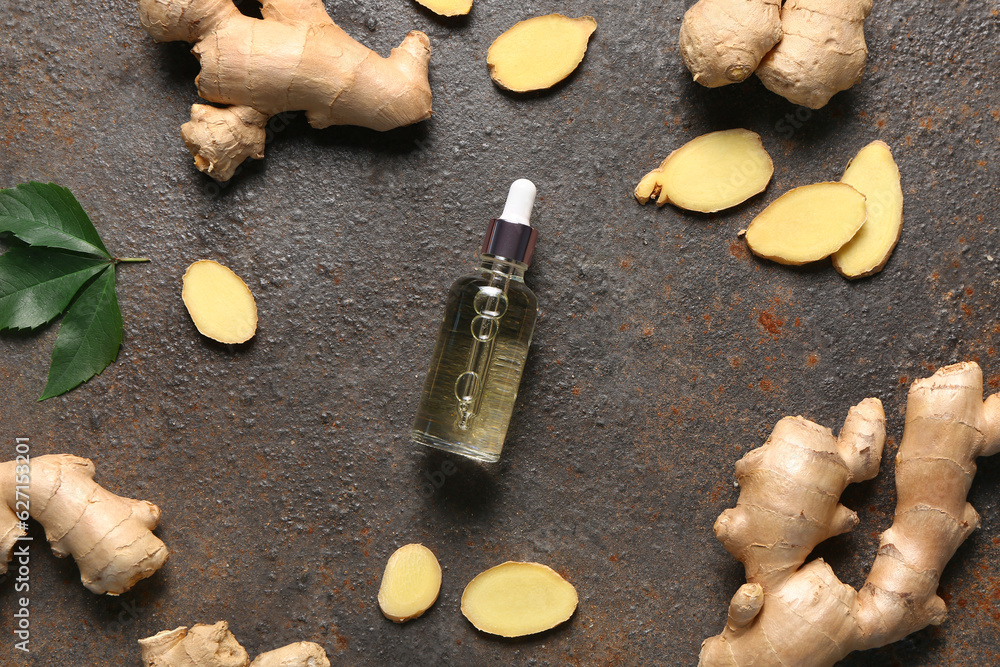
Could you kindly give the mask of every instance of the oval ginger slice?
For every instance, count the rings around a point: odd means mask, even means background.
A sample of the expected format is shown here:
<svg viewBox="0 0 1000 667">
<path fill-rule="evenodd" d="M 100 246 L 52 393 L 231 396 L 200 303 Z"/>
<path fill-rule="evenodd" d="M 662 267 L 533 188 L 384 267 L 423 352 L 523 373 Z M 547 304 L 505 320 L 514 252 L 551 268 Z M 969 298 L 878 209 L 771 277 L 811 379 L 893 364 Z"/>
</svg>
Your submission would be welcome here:
<svg viewBox="0 0 1000 667">
<path fill-rule="evenodd" d="M 480 631 L 505 637 L 516 637 L 538 633 L 552 628 L 566 621 L 573 615 L 578 603 L 577 590 L 555 571 L 542 564 L 527 562 L 506 562 L 477 575 L 467 586 L 462 597 L 461 607 L 463 615 Z"/>
<path fill-rule="evenodd" d="M 659 167 L 646 175 L 635 188 L 635 196 L 642 205 L 654 198 L 659 207 L 668 202 L 682 209 L 706 213 L 716 212 L 740 204 L 766 188 L 773 174 L 773 163 L 757 134 L 744 128 L 709 133 L 695 138 L 670 154 Z"/>
<path fill-rule="evenodd" d="M 384 615 L 394 622 L 401 623 L 419 617 L 434 604 L 439 594 L 442 580 L 442 572 L 438 560 L 430 549 L 420 544 L 409 544 L 400 548 L 391 555 L 386 565 L 378 594 L 378 603 Z"/>
<path fill-rule="evenodd" d="M 875 141 L 863 148 L 850 163 L 841 180 L 861 192 L 867 199 L 867 220 L 855 236 L 832 256 L 833 265 L 843 276 L 854 279 L 871 275 L 882 270 L 900 238 L 903 219 L 903 196 L 898 168 L 893 159 L 890 147 L 882 141 Z"/>
<path fill-rule="evenodd" d="M 752 221 L 746 232 L 746 240 L 753 254 L 784 264 L 799 265 L 823 259 L 843 247 L 858 231 L 867 219 L 865 196 L 846 183 L 822 182 L 792 189 L 773 202 Z"/>
<path fill-rule="evenodd" d="M 487 62 L 492 79 L 502 88 L 516 92 L 525 92 L 549 88 L 568 77 L 581 63 L 585 55 L 590 37 L 596 29 L 596 20 L 589 16 L 573 19 L 560 14 L 550 14 L 529 19 L 518 23 L 497 38 L 488 50 Z"/>
<path fill-rule="evenodd" d="M 183 277 L 182 299 L 196 327 L 201 334 L 220 342 L 234 344 L 244 343 L 255 335 L 257 324 L 257 308 L 253 295 L 243 280 L 227 267 L 210 260 L 200 260 L 189 266 Z"/>
<path fill-rule="evenodd" d="M 473 0 L 415 0 L 421 5 L 441 16 L 451 17 L 455 16 L 466 15 L 471 11 Z"/>
</svg>

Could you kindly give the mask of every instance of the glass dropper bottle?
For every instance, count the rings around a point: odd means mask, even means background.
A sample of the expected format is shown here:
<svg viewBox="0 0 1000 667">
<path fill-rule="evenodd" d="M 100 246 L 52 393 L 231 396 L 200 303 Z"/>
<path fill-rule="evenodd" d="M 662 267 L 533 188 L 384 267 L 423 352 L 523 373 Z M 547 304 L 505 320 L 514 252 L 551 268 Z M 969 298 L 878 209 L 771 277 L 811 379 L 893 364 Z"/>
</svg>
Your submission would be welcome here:
<svg viewBox="0 0 1000 667">
<path fill-rule="evenodd" d="M 537 298 L 524 282 L 524 274 L 532 259 L 538 232 L 529 224 L 537 189 L 530 180 L 520 179 L 512 183 L 503 213 L 489 223 L 481 251 L 481 263 L 476 271 L 457 280 L 451 289 L 411 435 L 415 442 L 488 462 L 498 461 L 506 437 L 537 316 Z"/>
</svg>

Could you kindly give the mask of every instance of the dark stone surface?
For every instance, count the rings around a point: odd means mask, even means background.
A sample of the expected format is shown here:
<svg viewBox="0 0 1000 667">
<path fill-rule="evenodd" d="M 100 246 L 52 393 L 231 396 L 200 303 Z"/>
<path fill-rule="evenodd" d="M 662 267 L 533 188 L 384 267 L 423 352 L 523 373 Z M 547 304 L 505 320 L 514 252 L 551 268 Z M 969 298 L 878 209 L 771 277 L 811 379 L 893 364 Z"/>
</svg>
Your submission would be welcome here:
<svg viewBox="0 0 1000 667">
<path fill-rule="evenodd" d="M 299 114 L 275 133 L 266 155 L 221 189 L 194 169 L 177 132 L 195 98 L 196 63 L 183 44 L 157 45 L 140 29 L 133 1 L 84 2 L 5 3 L 0 44 L 0 186 L 49 179 L 73 189 L 113 252 L 152 257 L 153 263 L 122 267 L 118 286 L 127 334 L 118 361 L 101 376 L 64 397 L 38 403 L 57 326 L 0 338 L 0 440 L 10 453 L 16 436 L 30 436 L 34 454 L 69 452 L 96 460 L 99 480 L 114 491 L 156 502 L 164 512 L 160 535 L 173 551 L 166 568 L 122 598 L 97 597 L 79 586 L 77 569 L 36 542 L 32 560 L 30 657 L 0 644 L 2 665 L 138 665 L 137 639 L 167 628 L 226 619 L 251 655 L 297 640 L 319 640 L 337 665 L 693 665 L 701 640 L 722 628 L 728 599 L 742 582 L 741 569 L 711 534 L 715 516 L 735 502 L 733 463 L 764 440 L 777 418 L 796 413 L 837 428 L 851 405 L 869 395 L 885 401 L 891 437 L 882 476 L 847 493 L 863 524 L 820 549 L 847 583 L 860 586 L 894 506 L 893 467 L 908 383 L 956 360 L 978 359 L 992 391 L 1000 388 L 1000 250 L 996 222 L 1000 161 L 1000 52 L 996 3 L 931 1 L 877 2 L 867 30 L 872 55 L 864 82 L 808 115 L 754 82 L 712 91 L 693 85 L 676 51 L 683 2 L 521 2 L 478 0 L 469 19 L 440 21 L 408 0 L 327 3 L 347 32 L 386 55 L 411 27 L 427 31 L 433 42 L 434 119 L 384 135 L 352 128 L 310 129 Z M 472 265 L 485 223 L 499 212 L 508 182 L 524 175 L 538 183 L 540 240 L 529 280 L 543 311 L 502 463 L 483 467 L 419 450 L 407 438 L 447 287 Z M 826 263 L 798 270 L 755 260 L 736 235 L 774 197 L 791 187 L 839 177 L 850 156 L 876 137 L 893 145 L 904 179 L 907 224 L 887 269 L 870 279 L 847 283 Z M 956 554 L 941 583 L 951 611 L 947 622 L 888 648 L 851 657 L 844 665 L 986 665 L 1000 661 L 1000 461 L 984 461 L 970 497 L 984 524 Z M 777 167 L 767 193 L 726 214 L 701 216 L 637 205 L 630 193 L 638 178 L 684 141 L 704 132 L 740 125 L 761 133 Z M 506 642 L 477 633 L 458 612 L 462 588 L 479 571 L 508 559 L 542 561 L 565 573 L 581 592 L 580 610 L 566 626 L 534 638 Z M 513 97 L 492 85 L 483 59 L 492 39 L 519 19 L 553 10 L 596 16 L 599 25 L 581 69 L 551 93 Z M 261 325 L 254 341 L 236 348 L 213 344 L 197 334 L 180 301 L 180 275 L 201 257 L 222 261 L 246 279 L 258 299 Z M 400 627 L 383 619 L 374 602 L 382 566 L 393 549 L 413 540 L 433 548 L 445 569 L 441 598 L 423 618 Z M 17 598 L 8 579 L 0 596 L 0 631 L 8 635 Z"/>
</svg>

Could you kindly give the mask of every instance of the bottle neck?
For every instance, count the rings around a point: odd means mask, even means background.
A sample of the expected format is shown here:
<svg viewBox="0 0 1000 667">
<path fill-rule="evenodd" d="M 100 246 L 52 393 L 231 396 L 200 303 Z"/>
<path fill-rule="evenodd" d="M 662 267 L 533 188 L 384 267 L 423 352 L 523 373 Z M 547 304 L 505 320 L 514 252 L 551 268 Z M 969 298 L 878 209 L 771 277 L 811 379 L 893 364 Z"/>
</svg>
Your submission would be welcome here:
<svg viewBox="0 0 1000 667">
<path fill-rule="evenodd" d="M 492 275 L 496 277 L 523 282 L 525 272 L 528 266 L 523 263 L 487 254 L 480 255 L 480 265 L 479 270 L 484 273 Z"/>
</svg>

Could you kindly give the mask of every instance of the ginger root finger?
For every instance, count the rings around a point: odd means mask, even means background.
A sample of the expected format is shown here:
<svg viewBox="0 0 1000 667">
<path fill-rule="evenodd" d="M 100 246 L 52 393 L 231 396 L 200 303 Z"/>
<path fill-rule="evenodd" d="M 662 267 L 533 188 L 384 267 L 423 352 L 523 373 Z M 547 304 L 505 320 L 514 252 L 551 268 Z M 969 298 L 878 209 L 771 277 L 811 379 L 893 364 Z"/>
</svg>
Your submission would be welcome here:
<svg viewBox="0 0 1000 667">
<path fill-rule="evenodd" d="M 773 202 L 753 220 L 746 231 L 746 242 L 754 254 L 784 264 L 799 265 L 825 258 L 843 247 L 858 231 L 865 222 L 867 215 L 865 196 L 845 183 L 823 182 L 792 189 Z"/>
<path fill-rule="evenodd" d="M 95 467 L 90 460 L 69 455 L 45 455 L 31 458 L 29 464 L 19 460 L 0 463 L 0 491 L 4 502 L 0 504 L 0 573 L 6 572 L 17 538 L 25 534 L 18 515 L 26 498 L 30 508 L 30 516 L 42 524 L 54 553 L 60 557 L 73 556 L 80 570 L 82 582 L 92 593 L 118 595 L 131 589 L 138 581 L 154 574 L 168 558 L 168 548 L 151 532 L 159 521 L 160 509 L 152 503 L 117 496 L 94 482 Z"/>
<path fill-rule="evenodd" d="M 859 82 L 864 72 L 868 52 L 864 37 L 864 22 L 872 10 L 872 0 L 786 0 L 781 10 L 781 26 L 783 35 L 778 43 L 761 61 L 756 73 L 767 88 L 794 103 L 814 109 L 824 107 L 833 95 L 849 88 Z"/>
<path fill-rule="evenodd" d="M 401 623 L 419 617 L 434 604 L 439 594 L 442 580 L 442 570 L 435 555 L 426 547 L 420 544 L 408 544 L 398 549 L 390 556 L 384 571 L 378 594 L 378 603 L 384 615 L 394 622 Z"/>
<path fill-rule="evenodd" d="M 196 327 L 201 334 L 223 343 L 234 344 L 244 343 L 254 336 L 258 322 L 256 304 L 253 296 L 246 284 L 240 277 L 228 268 L 212 260 L 200 260 L 189 266 L 183 277 L 182 299 Z"/>
<path fill-rule="evenodd" d="M 578 596 L 575 588 L 555 571 L 542 564 L 526 562 L 506 562 L 477 575 L 467 586 L 463 593 L 461 605 L 462 613 L 478 630 L 505 637 L 516 637 L 534 634 L 553 628 L 569 619 L 574 613 L 578 603 Z"/>
<path fill-rule="evenodd" d="M 149 667 L 331 667 L 323 646 L 312 642 L 298 642 L 261 654 L 251 663 L 248 654 L 232 633 L 226 621 L 220 621 L 212 625 L 197 624 L 190 628 L 182 626 L 172 630 L 162 631 L 155 635 L 138 641 L 144 666 Z"/>
<path fill-rule="evenodd" d="M 850 163 L 841 180 L 862 193 L 866 198 L 867 220 L 855 236 L 832 256 L 833 266 L 846 278 L 855 278 L 869 276 L 882 270 L 897 244 L 901 235 L 903 216 L 903 196 L 898 169 L 888 145 L 880 141 L 875 141 L 863 148 Z"/>
<path fill-rule="evenodd" d="M 581 63 L 585 55 L 590 37 L 596 29 L 596 21 L 589 16 L 573 19 L 560 14 L 550 14 L 529 19 L 518 23 L 497 38 L 488 49 L 487 62 L 492 79 L 502 88 L 515 92 L 525 92 L 549 88 L 568 77 Z"/>
<path fill-rule="evenodd" d="M 431 116 L 431 92 L 428 81 L 430 41 L 423 32 L 412 31 L 385 59 L 354 40 L 332 21 L 321 0 L 263 0 L 260 19 L 244 16 L 231 0 L 139 0 L 140 23 L 156 41 L 193 41 L 192 51 L 200 61 L 201 71 L 196 80 L 200 97 L 232 109 L 229 115 L 192 109 L 192 119 L 183 137 L 196 159 L 196 166 L 218 180 L 228 180 L 245 158 L 263 156 L 261 134 L 268 118 L 282 112 L 304 110 L 312 127 L 322 128 L 337 124 L 359 125 L 383 131 L 425 120 Z"/>
<path fill-rule="evenodd" d="M 421 5 L 441 16 L 450 17 L 466 15 L 471 11 L 473 0 L 415 0 Z"/>
<path fill-rule="evenodd" d="M 644 176 L 633 193 L 641 204 L 645 204 L 651 199 L 655 199 L 658 206 L 670 203 L 683 209 L 707 213 L 719 211 L 740 204 L 765 189 L 773 174 L 773 164 L 756 133 L 743 129 L 733 129 L 706 134 L 692 140 L 669 155 L 658 168 Z"/>
<path fill-rule="evenodd" d="M 782 37 L 780 14 L 781 0 L 700 0 L 685 13 L 680 32 L 680 52 L 695 81 L 707 87 L 716 87 L 745 80 L 756 70 L 763 57 Z"/>
</svg>

